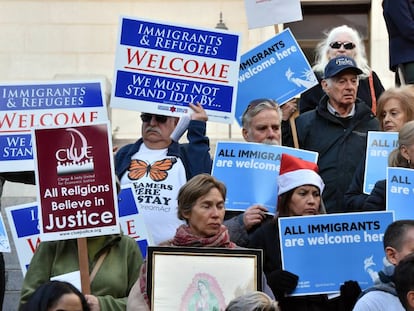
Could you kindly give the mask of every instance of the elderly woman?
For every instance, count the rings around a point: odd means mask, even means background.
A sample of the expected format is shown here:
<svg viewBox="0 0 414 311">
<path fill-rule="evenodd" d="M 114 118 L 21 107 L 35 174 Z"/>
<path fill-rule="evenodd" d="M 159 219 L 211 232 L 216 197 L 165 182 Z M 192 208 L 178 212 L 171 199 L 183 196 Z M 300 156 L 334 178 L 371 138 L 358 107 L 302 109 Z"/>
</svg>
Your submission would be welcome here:
<svg viewBox="0 0 414 311">
<path fill-rule="evenodd" d="M 225 209 L 226 186 L 209 174 L 199 174 L 190 179 L 180 190 L 178 194 L 178 217 L 187 223 L 178 228 L 173 239 L 161 243 L 160 246 L 193 247 L 212 247 L 235 248 L 238 246 L 230 241 L 228 230 L 223 224 Z M 149 302 L 146 284 L 146 265 L 144 264 L 141 269 L 140 277 L 131 291 L 128 301 L 127 310 L 148 310 Z M 268 295 L 273 296 L 265 283 L 264 288 Z M 145 306 L 142 305 L 145 300 Z"/>
<path fill-rule="evenodd" d="M 262 249 L 264 256 L 264 272 L 267 278 L 268 283 L 274 294 L 278 302 L 281 310 L 299 310 L 303 311 L 312 310 L 342 310 L 331 307 L 338 301 L 333 302 L 329 302 L 326 295 L 317 295 L 297 297 L 288 297 L 285 295 L 292 292 L 296 287 L 298 283 L 298 276 L 288 271 L 282 270 L 281 253 L 279 246 L 280 240 L 277 217 L 284 217 L 325 214 L 321 196 L 324 187 L 324 183 L 318 173 L 318 168 L 316 164 L 286 154 L 282 154 L 280 171 L 278 178 L 278 213 L 272 221 L 265 224 L 255 231 L 250 240 L 249 247 Z M 356 283 L 347 283 L 350 288 Z M 353 300 L 357 298 L 357 293 Z"/>
<path fill-rule="evenodd" d="M 322 74 L 329 60 L 338 56 L 347 56 L 353 58 L 358 66 L 363 72 L 360 78 L 357 95 L 364 102 L 375 111 L 375 104 L 374 104 L 384 90 L 384 88 L 376 73 L 372 71 L 368 64 L 365 51 L 364 44 L 358 32 L 354 29 L 346 25 L 342 25 L 331 29 L 326 35 L 325 39 L 320 42 L 316 49 L 316 60 L 313 69 L 319 81 L 322 79 Z M 301 113 L 314 109 L 318 104 L 324 93 L 320 84 L 318 84 L 301 95 L 299 103 L 299 109 Z"/>
</svg>

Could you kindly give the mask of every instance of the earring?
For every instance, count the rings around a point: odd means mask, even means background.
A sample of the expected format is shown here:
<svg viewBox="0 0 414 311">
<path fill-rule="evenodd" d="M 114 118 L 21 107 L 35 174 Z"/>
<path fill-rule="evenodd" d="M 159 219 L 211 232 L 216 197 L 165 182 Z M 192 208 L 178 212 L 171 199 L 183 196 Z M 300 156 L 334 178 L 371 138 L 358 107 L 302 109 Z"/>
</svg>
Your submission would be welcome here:
<svg viewBox="0 0 414 311">
<path fill-rule="evenodd" d="M 411 166 L 411 159 L 408 159 L 407 161 L 409 166 Z"/>
</svg>

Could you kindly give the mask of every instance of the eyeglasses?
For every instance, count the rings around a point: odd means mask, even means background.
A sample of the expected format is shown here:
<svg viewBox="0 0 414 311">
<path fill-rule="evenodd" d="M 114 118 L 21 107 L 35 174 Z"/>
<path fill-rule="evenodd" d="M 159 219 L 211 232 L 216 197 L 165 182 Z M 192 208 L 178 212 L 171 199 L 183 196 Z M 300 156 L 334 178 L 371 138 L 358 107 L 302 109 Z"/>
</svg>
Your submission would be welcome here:
<svg viewBox="0 0 414 311">
<path fill-rule="evenodd" d="M 346 50 L 351 50 L 355 48 L 355 44 L 351 42 L 346 42 L 336 41 L 331 43 L 330 42 L 330 47 L 334 49 L 340 49 L 342 45 Z"/>
<path fill-rule="evenodd" d="M 146 123 L 151 121 L 154 116 L 156 121 L 158 123 L 164 123 L 168 120 L 168 116 L 144 113 L 140 115 L 142 122 L 146 122 Z"/>
</svg>

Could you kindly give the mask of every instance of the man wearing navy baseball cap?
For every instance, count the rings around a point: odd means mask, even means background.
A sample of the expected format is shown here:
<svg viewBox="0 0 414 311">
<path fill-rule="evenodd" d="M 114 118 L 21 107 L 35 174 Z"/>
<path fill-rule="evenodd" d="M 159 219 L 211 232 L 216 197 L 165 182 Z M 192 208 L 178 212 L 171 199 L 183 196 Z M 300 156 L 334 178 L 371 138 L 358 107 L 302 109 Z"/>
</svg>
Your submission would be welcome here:
<svg viewBox="0 0 414 311">
<path fill-rule="evenodd" d="M 324 72 L 324 79 L 330 78 L 333 77 L 346 70 L 350 72 L 354 72 L 358 75 L 363 73 L 361 69 L 358 68 L 355 62 L 352 58 L 345 56 L 338 56 L 340 57 L 333 58 L 326 66 Z"/>
<path fill-rule="evenodd" d="M 329 213 L 348 212 L 344 202 L 344 194 L 352 180 L 356 167 L 365 155 L 367 131 L 379 130 L 379 123 L 368 106 L 363 101 L 356 97 L 358 86 L 358 75 L 362 73 L 353 59 L 346 56 L 339 56 L 330 60 L 324 71 L 324 77 L 321 84 L 325 93 L 315 110 L 309 111 L 300 115 L 296 120 L 298 139 L 300 148 L 319 152 L 318 163 L 320 174 L 326 185 L 323 195 L 326 211 Z"/>
</svg>

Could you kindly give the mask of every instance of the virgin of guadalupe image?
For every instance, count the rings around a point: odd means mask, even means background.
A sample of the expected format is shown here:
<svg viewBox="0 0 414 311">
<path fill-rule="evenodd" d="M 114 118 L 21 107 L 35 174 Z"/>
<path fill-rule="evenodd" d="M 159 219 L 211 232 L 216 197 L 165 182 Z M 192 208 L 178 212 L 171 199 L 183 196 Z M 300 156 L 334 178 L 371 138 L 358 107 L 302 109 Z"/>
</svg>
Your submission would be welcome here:
<svg viewBox="0 0 414 311">
<path fill-rule="evenodd" d="M 192 282 L 183 298 L 180 310 L 185 311 L 220 311 L 225 309 L 225 303 L 223 294 L 220 288 L 215 279 L 211 276 L 203 273 L 204 274 L 198 274 L 194 277 Z"/>
</svg>

